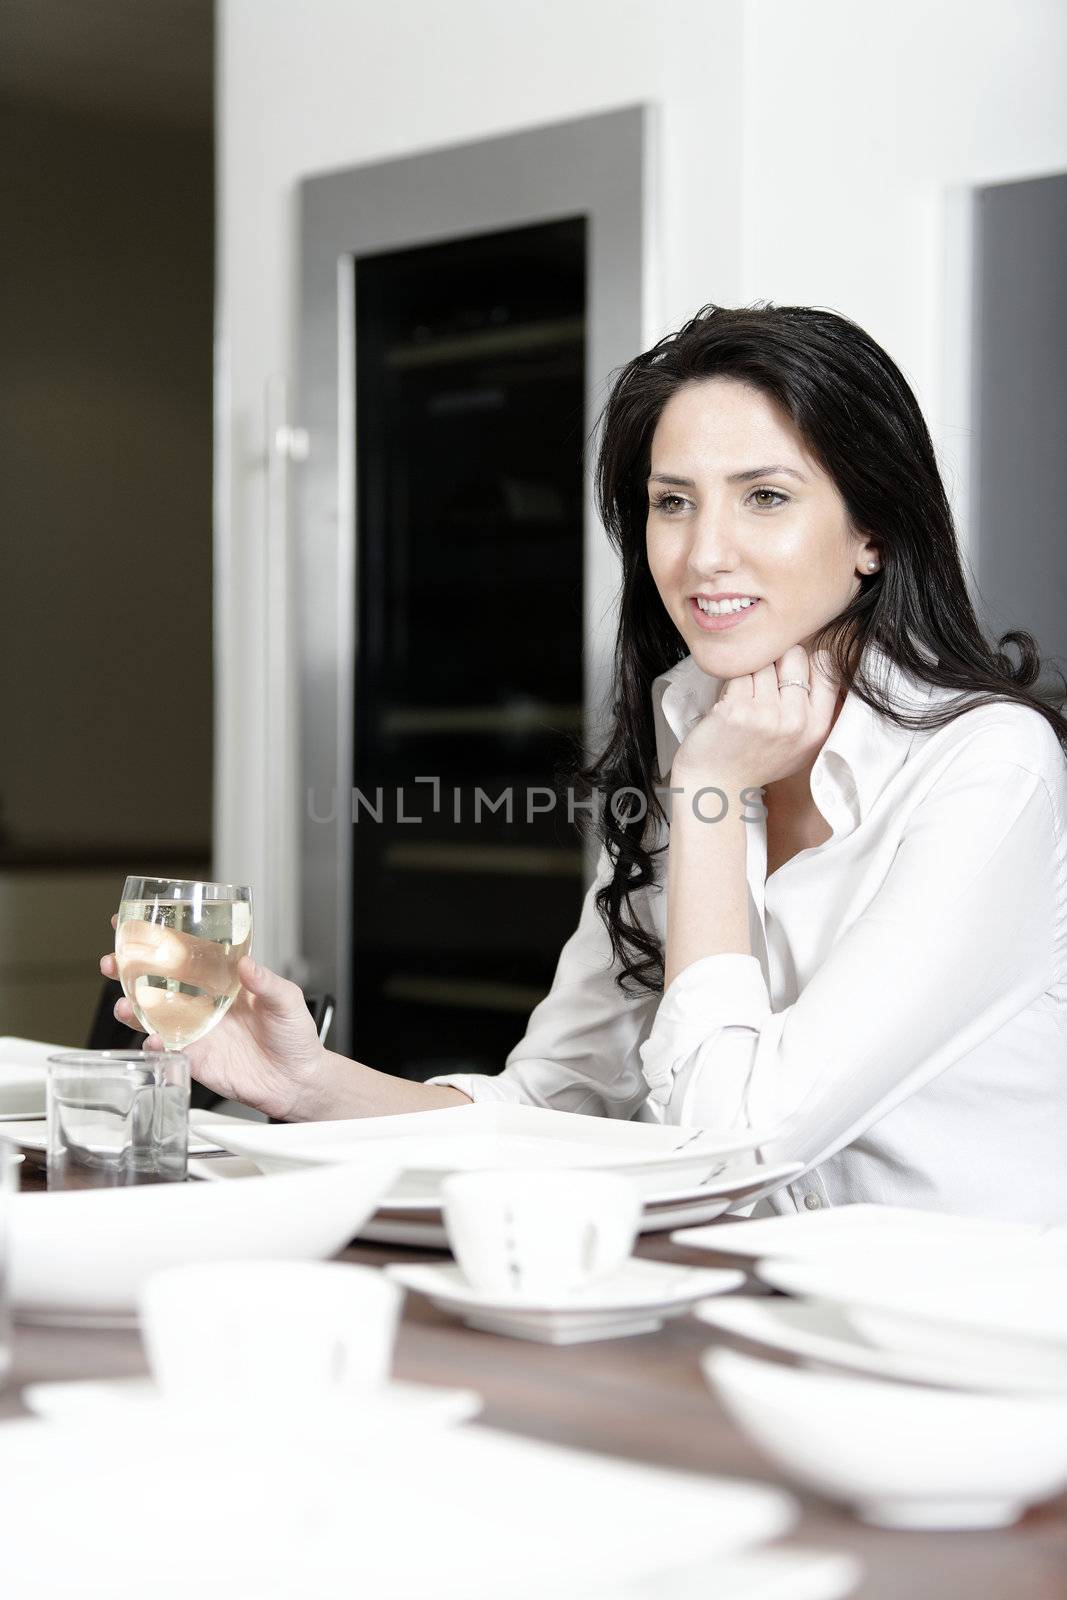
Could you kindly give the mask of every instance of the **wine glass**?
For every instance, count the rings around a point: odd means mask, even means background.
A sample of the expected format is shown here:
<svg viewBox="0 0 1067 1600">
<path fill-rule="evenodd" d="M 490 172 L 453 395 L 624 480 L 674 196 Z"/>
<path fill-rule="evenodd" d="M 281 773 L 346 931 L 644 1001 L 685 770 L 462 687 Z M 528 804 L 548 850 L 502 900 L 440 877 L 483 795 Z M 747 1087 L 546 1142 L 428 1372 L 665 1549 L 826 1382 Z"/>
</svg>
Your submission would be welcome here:
<svg viewBox="0 0 1067 1600">
<path fill-rule="evenodd" d="M 250 887 L 229 884 L 132 876 L 126 879 L 117 917 L 115 955 L 123 990 L 145 1032 L 158 1035 L 168 1049 L 178 1050 L 204 1036 L 223 1017 L 241 989 L 236 967 L 241 957 L 249 953 L 252 937 L 252 900 Z"/>
</svg>

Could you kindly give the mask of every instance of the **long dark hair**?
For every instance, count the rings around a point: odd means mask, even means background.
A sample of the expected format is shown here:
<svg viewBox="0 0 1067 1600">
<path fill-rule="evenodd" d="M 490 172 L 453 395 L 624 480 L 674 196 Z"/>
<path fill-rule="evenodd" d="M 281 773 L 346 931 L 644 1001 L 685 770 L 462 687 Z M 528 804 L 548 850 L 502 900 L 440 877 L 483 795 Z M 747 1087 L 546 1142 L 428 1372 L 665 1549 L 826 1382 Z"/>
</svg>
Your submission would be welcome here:
<svg viewBox="0 0 1067 1600">
<path fill-rule="evenodd" d="M 913 392 L 894 362 L 854 321 L 825 309 L 759 304 L 738 310 L 711 304 L 620 370 L 598 424 L 600 440 L 594 481 L 599 515 L 623 565 L 609 739 L 600 756 L 574 773 L 581 789 L 598 798 L 596 831 L 613 865 L 613 876 L 597 891 L 596 902 L 621 970 L 615 979 L 624 992 L 662 991 L 664 967 L 661 943 L 636 915 L 629 897 L 654 881 L 653 837 L 665 812 L 655 791 L 655 738 L 650 693 L 653 680 L 688 653 L 652 580 L 646 556 L 647 481 L 653 432 L 666 402 L 684 383 L 723 375 L 742 381 L 778 402 L 837 487 L 854 528 L 875 544 L 880 562 L 848 607 L 815 635 L 810 649 L 826 651 L 841 686 L 900 727 L 935 729 L 975 706 L 1006 700 L 1035 709 L 1048 720 L 1067 752 L 1067 721 L 1058 709 L 1066 693 L 1040 687 L 1041 658 L 1032 635 L 1012 629 L 993 646 L 985 638 L 968 593 L 950 507 L 938 469 L 933 443 Z M 866 641 L 874 640 L 898 666 L 933 685 L 959 691 L 960 697 L 912 715 L 899 709 L 859 669 Z M 644 807 L 611 803 L 623 791 L 644 796 Z M 1019 649 L 1017 664 L 1004 651 L 1005 644 Z"/>
</svg>

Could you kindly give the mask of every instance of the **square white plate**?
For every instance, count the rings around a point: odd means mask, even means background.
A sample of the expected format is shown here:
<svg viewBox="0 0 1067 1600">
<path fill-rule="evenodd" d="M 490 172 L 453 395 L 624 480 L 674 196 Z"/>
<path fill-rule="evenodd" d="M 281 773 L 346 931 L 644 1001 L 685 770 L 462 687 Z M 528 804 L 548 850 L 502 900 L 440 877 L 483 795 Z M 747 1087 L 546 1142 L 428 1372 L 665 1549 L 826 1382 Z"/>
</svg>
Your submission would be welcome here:
<svg viewBox="0 0 1067 1600">
<path fill-rule="evenodd" d="M 557 1112 L 524 1105 L 482 1104 L 394 1116 L 299 1124 L 223 1126 L 215 1120 L 209 1128 L 194 1116 L 193 1122 L 231 1153 L 252 1158 L 265 1172 L 361 1158 L 369 1146 L 389 1145 L 389 1156 L 404 1168 L 404 1175 L 392 1198 L 417 1203 L 438 1198 L 442 1178 L 452 1172 L 491 1169 L 553 1169 L 594 1168 L 621 1171 L 634 1178 L 646 1195 L 703 1185 L 725 1170 L 729 1157 L 770 1142 L 766 1132 L 726 1139 L 704 1129 L 673 1127 Z"/>
<path fill-rule="evenodd" d="M 13 1142 L 25 1150 L 41 1153 L 47 1152 L 47 1124 L 45 1120 L 8 1121 L 0 1125 L 0 1136 Z M 189 1156 L 203 1156 L 219 1150 L 219 1145 L 194 1134 L 190 1127 Z"/>
<path fill-rule="evenodd" d="M 646 1466 L 546 1444 L 476 1425 L 428 1430 L 415 1449 L 406 1429 L 374 1443 L 332 1437 L 320 1449 L 299 1449 L 267 1404 L 262 1429 L 153 1433 L 150 1471 L 131 1465 L 130 1429 L 18 1419 L 0 1428 L 0 1527 L 6 1593 L 38 1593 L 45 1550 L 48 1583 L 57 1595 L 83 1592 L 87 1574 L 106 1574 L 107 1600 L 143 1600 L 147 1572 L 153 1600 L 185 1600 L 191 1594 L 256 1596 L 256 1600 L 351 1600 L 356 1595 L 381 1600 L 540 1600 L 560 1593 L 561 1573 L 567 1598 L 610 1595 L 733 1555 L 781 1535 L 795 1523 L 798 1507 L 792 1497 L 768 1486 Z M 225 1508 L 225 1515 L 203 1520 L 193 1538 L 175 1538 L 175 1518 L 192 1484 L 200 1504 Z M 64 1537 L 55 1538 L 57 1504 L 64 1505 Z M 121 1537 L 115 1537 L 115 1506 L 122 1507 Z"/>
<path fill-rule="evenodd" d="M 757 1260 L 771 1256 L 783 1260 L 866 1265 L 875 1250 L 883 1256 L 944 1257 L 955 1262 L 1028 1259 L 1052 1261 L 1057 1255 L 1067 1264 L 1067 1230 L 898 1207 L 856 1203 L 816 1211 L 742 1221 L 723 1227 L 690 1229 L 672 1236 L 677 1243 Z"/>
<path fill-rule="evenodd" d="M 726 1171 L 708 1185 L 658 1194 L 646 1199 L 639 1229 L 641 1233 L 663 1232 L 677 1227 L 705 1223 L 725 1213 L 733 1204 L 749 1204 L 787 1182 L 801 1169 L 797 1162 L 761 1167 L 743 1157 L 738 1167 L 731 1162 Z M 449 1249 L 449 1244 L 440 1201 L 398 1198 L 394 1190 L 362 1228 L 359 1237 L 365 1241 L 416 1248 Z M 190 1159 L 189 1176 L 209 1182 L 259 1176 L 261 1170 L 249 1157 L 225 1155 L 202 1160 Z"/>
</svg>

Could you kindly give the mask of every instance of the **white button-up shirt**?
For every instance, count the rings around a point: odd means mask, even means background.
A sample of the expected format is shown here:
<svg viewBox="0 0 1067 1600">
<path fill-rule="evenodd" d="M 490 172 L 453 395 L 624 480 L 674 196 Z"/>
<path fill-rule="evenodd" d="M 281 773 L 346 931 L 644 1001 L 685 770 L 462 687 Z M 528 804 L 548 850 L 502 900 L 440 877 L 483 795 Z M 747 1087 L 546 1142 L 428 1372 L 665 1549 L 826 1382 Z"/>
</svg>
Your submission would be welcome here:
<svg viewBox="0 0 1067 1600">
<path fill-rule="evenodd" d="M 664 995 L 624 996 L 593 893 L 611 871 L 604 852 L 575 932 L 562 949 L 553 984 L 499 1075 L 442 1076 L 476 1100 L 512 1100 L 582 1113 L 700 1125 L 723 1132 L 782 1127 L 770 1154 L 802 1162 L 806 1171 L 770 1202 L 780 1212 L 853 1201 L 876 1201 L 1044 1223 L 1067 1221 L 1067 758 L 1047 721 L 1028 707 L 1001 703 L 964 712 L 938 731 L 903 731 L 849 693 L 811 771 L 812 798 L 833 832 L 825 843 L 803 850 L 767 877 L 766 824 L 751 806 L 745 845 L 752 955 L 723 953 L 696 960 L 676 976 Z M 687 657 L 652 684 L 659 770 L 667 774 L 679 742 L 714 702 L 722 684 Z M 953 698 L 905 674 L 870 643 L 863 661 L 905 710 Z M 656 858 L 656 882 L 633 898 L 635 910 L 663 941 L 666 933 L 666 853 Z"/>
</svg>

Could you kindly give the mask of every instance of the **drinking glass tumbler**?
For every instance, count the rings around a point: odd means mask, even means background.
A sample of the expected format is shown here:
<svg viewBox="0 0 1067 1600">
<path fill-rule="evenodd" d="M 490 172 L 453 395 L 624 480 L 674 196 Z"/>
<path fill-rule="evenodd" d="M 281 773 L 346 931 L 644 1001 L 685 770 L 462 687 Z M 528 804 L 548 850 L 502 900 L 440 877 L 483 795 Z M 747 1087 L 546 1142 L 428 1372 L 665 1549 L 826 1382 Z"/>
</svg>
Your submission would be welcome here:
<svg viewBox="0 0 1067 1600">
<path fill-rule="evenodd" d="M 49 1189 L 110 1187 L 164 1181 L 185 1181 L 187 1168 L 190 1073 L 188 1059 L 180 1053 L 150 1050 L 65 1052 L 48 1058 L 47 1105 L 47 1180 Z"/>
</svg>

